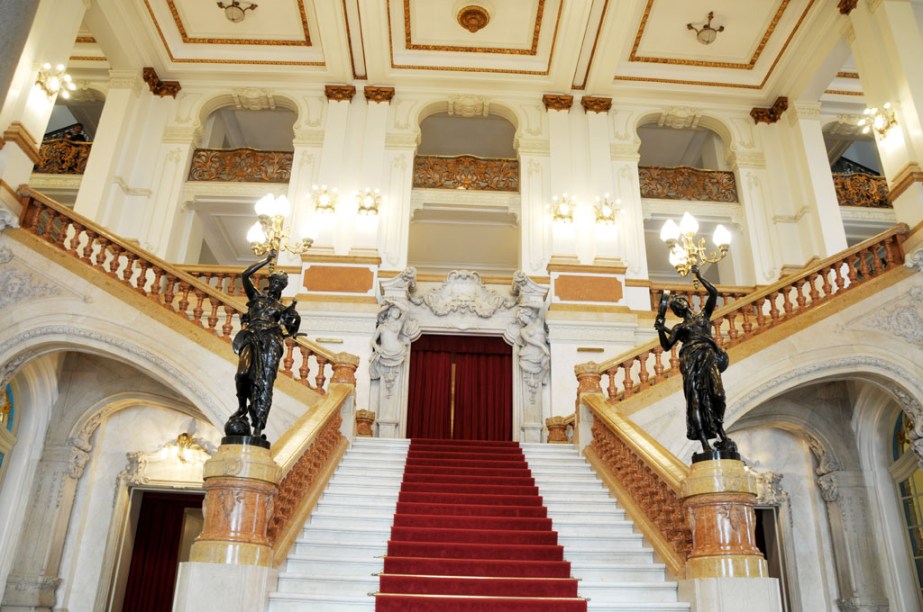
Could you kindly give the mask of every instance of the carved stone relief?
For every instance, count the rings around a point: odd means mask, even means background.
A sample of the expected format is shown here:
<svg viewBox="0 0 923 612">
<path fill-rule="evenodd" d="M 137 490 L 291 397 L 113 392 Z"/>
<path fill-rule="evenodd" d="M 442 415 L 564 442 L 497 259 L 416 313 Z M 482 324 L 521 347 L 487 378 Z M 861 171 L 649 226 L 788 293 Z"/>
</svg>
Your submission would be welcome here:
<svg viewBox="0 0 923 612">
<path fill-rule="evenodd" d="M 18 228 L 19 226 L 18 217 L 4 207 L 0 206 L 0 233 L 7 228 Z M 1 263 L 7 263 L 5 262 L 0 262 Z"/>
<path fill-rule="evenodd" d="M 869 315 L 855 320 L 856 324 L 866 329 L 886 332 L 913 345 L 923 347 L 923 292 L 923 286 L 911 287 L 907 293 L 889 306 L 877 309 Z"/>
<path fill-rule="evenodd" d="M 466 94 L 450 96 L 448 100 L 448 114 L 451 116 L 469 117 L 481 116 L 485 117 L 489 115 L 489 109 L 490 103 L 488 97 Z"/>
<path fill-rule="evenodd" d="M 420 296 L 411 295 L 409 299 L 414 305 L 424 305 L 437 316 L 443 317 L 453 313 L 471 313 L 483 318 L 488 318 L 494 315 L 498 310 L 511 308 L 517 303 L 511 298 L 506 298 L 487 288 L 483 283 L 478 273 L 466 270 L 450 272 L 445 282 L 440 286 Z"/>
<path fill-rule="evenodd" d="M 701 113 L 694 109 L 689 107 L 673 107 L 664 110 L 658 120 L 658 126 L 663 127 L 665 126 L 677 129 L 693 129 L 697 127 L 701 118 Z"/>
<path fill-rule="evenodd" d="M 276 104 L 272 93 L 269 89 L 251 88 L 242 88 L 233 90 L 231 94 L 237 108 L 249 110 L 275 110 Z"/>
<path fill-rule="evenodd" d="M 36 276 L 27 271 L 10 267 L 0 270 L 0 286 L 4 286 L 4 291 L 0 295 L 0 309 L 23 301 L 44 298 L 59 295 L 62 291 L 60 286 L 43 282 Z M 3 246 L 0 250 L 0 264 L 5 266 L 13 261 L 14 257 L 11 250 Z"/>
</svg>

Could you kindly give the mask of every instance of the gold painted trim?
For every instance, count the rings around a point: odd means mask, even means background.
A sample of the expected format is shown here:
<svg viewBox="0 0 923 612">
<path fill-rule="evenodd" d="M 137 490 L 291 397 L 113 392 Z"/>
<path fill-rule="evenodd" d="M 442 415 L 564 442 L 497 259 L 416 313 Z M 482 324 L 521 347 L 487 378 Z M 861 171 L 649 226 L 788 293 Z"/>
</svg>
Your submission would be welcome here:
<svg viewBox="0 0 923 612">
<path fill-rule="evenodd" d="M 800 28 L 808 13 L 815 3 L 815 0 L 809 0 L 808 4 L 803 12 L 759 85 L 753 85 L 737 83 L 724 83 L 701 81 L 625 76 L 614 76 L 613 80 L 631 81 L 638 82 L 653 82 L 671 84 L 692 85 L 718 87 L 725 87 L 739 89 L 749 89 L 758 90 L 763 88 L 768 81 L 791 42 L 794 36 Z"/>
<path fill-rule="evenodd" d="M 648 0 L 628 61 L 651 63 L 661 63 L 665 64 L 752 70 L 777 26 L 790 1 L 791 0 L 781 0 L 779 7 L 748 63 L 720 62 L 715 62 L 700 60 L 687 60 L 671 58 L 661 58 L 642 56 L 637 56 L 637 51 L 644 33 L 650 13 L 653 7 L 654 0 Z"/>
<path fill-rule="evenodd" d="M 492 276 L 479 275 L 480 279 L 483 284 L 500 285 L 511 285 L 513 281 L 513 277 L 496 275 Z M 443 283 L 447 280 L 447 275 L 433 274 L 421 274 L 416 277 L 417 282 L 424 282 Z M 384 276 L 380 272 L 378 280 L 385 280 Z M 397 275 L 400 273 L 395 273 L 392 277 Z"/>
<path fill-rule="evenodd" d="M 631 309 L 626 306 L 607 306 L 574 302 L 554 302 L 549 306 L 549 310 L 559 312 L 587 313 L 630 314 L 632 313 Z"/>
<path fill-rule="evenodd" d="M 403 10 L 405 33 L 405 48 L 409 50 L 490 53 L 514 55 L 536 55 L 541 29 L 545 0 L 538 0 L 538 5 L 532 43 L 530 49 L 521 49 L 497 47 L 475 47 L 440 45 L 414 44 L 412 40 L 410 13 L 410 0 L 404 0 Z M 563 0 L 560 1 L 559 6 L 558 19 L 563 8 Z M 389 24 L 390 22 L 390 0 L 388 4 Z"/>
<path fill-rule="evenodd" d="M 864 96 L 864 92 L 860 91 L 836 90 L 825 90 L 824 93 L 827 94 L 837 95 L 856 96 Z"/>
<path fill-rule="evenodd" d="M 0 137 L 0 150 L 8 142 L 16 144 L 29 159 L 35 164 L 39 163 L 40 156 L 38 143 L 28 130 L 18 121 L 13 121 Z"/>
<path fill-rule="evenodd" d="M 475 73 L 514 74 L 523 75 L 546 76 L 550 73 L 550 68 L 554 55 L 563 7 L 563 2 L 559 9 L 552 38 L 552 44 L 549 54 L 546 70 L 536 70 L 532 71 L 526 70 L 470 67 L 413 65 L 399 65 L 394 63 L 394 55 L 393 32 L 390 17 L 390 4 L 391 0 L 387 0 L 388 4 L 388 30 L 390 61 L 392 69 L 417 70 L 455 71 Z"/>
<path fill-rule="evenodd" d="M 581 265 L 579 264 L 561 263 L 550 262 L 546 267 L 549 272 L 567 272 L 580 275 L 606 275 L 625 274 L 627 271 L 627 266 Z"/>
<path fill-rule="evenodd" d="M 106 62 L 109 60 L 105 57 L 93 56 L 73 56 L 69 56 L 68 61 L 95 61 Z"/>
<path fill-rule="evenodd" d="M 240 274 L 242 271 L 239 266 L 223 265 L 191 264 L 175 264 L 174 267 L 188 274 L 193 275 L 208 273 L 219 274 Z M 300 274 L 301 270 L 300 266 L 276 266 L 274 270 L 292 274 Z M 257 276 L 261 275 L 258 271 Z"/>
<path fill-rule="evenodd" d="M 366 79 L 368 74 L 359 75 L 356 70 L 356 64 L 352 46 L 352 37 L 349 19 L 348 15 L 347 0 L 342 0 L 343 16 L 347 39 L 347 43 L 350 59 L 351 68 L 354 79 Z M 364 38 L 361 35 L 362 30 L 361 25 L 361 14 L 357 6 L 357 19 L 360 36 L 358 37 L 360 49 L 362 52 L 363 65 L 365 65 Z"/>
<path fill-rule="evenodd" d="M 75 43 L 95 43 L 98 41 L 92 36 L 77 36 L 75 40 Z"/>
<path fill-rule="evenodd" d="M 584 90 L 591 71 L 598 44 L 605 21 L 609 5 L 609 0 L 605 0 L 594 40 L 593 44 L 587 64 L 586 70 L 580 85 L 578 87 L 575 81 L 572 85 L 575 90 Z"/>
<path fill-rule="evenodd" d="M 305 37 L 305 41 L 285 40 L 257 39 L 200 38 L 189 37 L 180 18 L 174 0 L 166 0 L 177 29 L 184 43 L 191 44 L 209 44 L 254 45 L 293 46 L 312 46 L 309 31 L 303 0 L 297 0 L 297 5 L 299 9 L 303 31 Z M 156 22 L 156 18 L 150 8 L 149 1 L 145 0 L 152 18 Z"/>
<path fill-rule="evenodd" d="M 892 183 L 888 196 L 889 201 L 893 202 L 908 189 L 913 183 L 918 182 L 923 183 L 923 169 L 915 162 L 911 162 L 900 171 L 895 177 Z"/>
<path fill-rule="evenodd" d="M 836 73 L 835 77 L 855 79 L 859 79 L 860 77 L 858 72 L 849 72 L 841 71 Z"/>
<path fill-rule="evenodd" d="M 355 295 L 342 295 L 338 294 L 324 295 L 300 293 L 296 297 L 299 301 L 308 302 L 325 302 L 344 303 L 367 304 L 377 304 L 377 298 L 373 296 Z"/>
<path fill-rule="evenodd" d="M 380 265 L 382 258 L 375 256 L 368 256 L 348 255 L 344 256 L 317 254 L 311 254 L 309 251 L 301 256 L 302 262 L 309 263 L 328 263 L 348 265 L 352 265 L 359 264 L 375 266 Z"/>
<path fill-rule="evenodd" d="M 15 189 L 5 181 L 2 179 L 0 179 L 0 188 L 6 191 L 10 194 L 18 201 L 20 196 L 16 189 Z M 2 148 L 2 139 L 0 139 L 0 148 Z"/>
<path fill-rule="evenodd" d="M 653 282 L 647 279 L 626 278 L 624 281 L 624 287 L 635 287 L 650 288 L 653 286 Z"/>
<path fill-rule="evenodd" d="M 653 548 L 657 556 L 665 564 L 670 576 L 681 579 L 685 574 L 685 562 L 676 552 L 672 545 L 667 541 L 626 489 L 622 485 L 609 471 L 604 463 L 592 448 L 588 446 L 583 453 L 586 458 L 597 474 Z"/>
<path fill-rule="evenodd" d="M 277 61 L 275 60 L 253 60 L 231 59 L 185 59 L 175 57 L 166 39 L 162 29 L 159 23 L 153 16 L 148 0 L 144 0 L 149 12 L 151 12 L 153 22 L 166 52 L 171 62 L 183 64 L 223 64 L 228 65 L 232 64 L 251 65 L 288 66 L 298 66 L 327 67 L 324 62 Z"/>
</svg>

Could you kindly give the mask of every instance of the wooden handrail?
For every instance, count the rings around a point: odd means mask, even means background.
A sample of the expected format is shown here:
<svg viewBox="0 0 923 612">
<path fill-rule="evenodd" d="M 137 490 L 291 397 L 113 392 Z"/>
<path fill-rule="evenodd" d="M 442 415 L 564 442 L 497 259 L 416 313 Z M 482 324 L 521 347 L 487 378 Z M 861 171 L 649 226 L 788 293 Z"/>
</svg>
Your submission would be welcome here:
<svg viewBox="0 0 923 612">
<path fill-rule="evenodd" d="M 817 262 L 795 275 L 790 276 L 716 310 L 711 318 L 716 344 L 725 348 L 731 347 L 827 302 L 835 296 L 851 289 L 903 264 L 902 241 L 910 229 L 902 223 L 841 253 Z M 600 364 L 590 363 L 582 366 L 609 377 L 609 383 L 605 390 L 610 404 L 622 401 L 679 373 L 678 347 L 674 346 L 665 356 L 658 340 L 653 340 Z"/>
<path fill-rule="evenodd" d="M 242 269 L 237 266 L 221 266 L 190 264 L 181 264 L 174 267 L 194 277 L 201 282 L 232 297 L 245 297 L 245 292 L 242 281 Z M 276 266 L 277 271 L 298 275 L 301 271 L 300 267 L 292 266 Z M 255 275 L 255 283 L 263 283 L 267 281 L 269 274 L 265 268 L 258 271 Z"/>
<path fill-rule="evenodd" d="M 641 428 L 609 406 L 603 393 L 583 393 L 580 397 L 581 405 L 590 412 L 592 439 L 583 451 L 586 457 L 674 576 L 683 577 L 683 568 L 692 547 L 692 534 L 683 511 L 682 483 L 689 475 L 689 468 Z"/>
<path fill-rule="evenodd" d="M 240 328 L 239 315 L 246 313 L 246 305 L 159 258 L 34 190 L 24 186 L 21 192 L 22 206 L 20 225 L 24 230 L 61 249 L 78 260 L 128 286 L 183 318 L 229 343 Z M 281 373 L 324 395 L 330 367 L 335 378 L 339 364 L 355 362 L 358 358 L 346 353 L 336 353 L 303 338 L 286 340 L 286 352 L 282 361 Z"/>
<path fill-rule="evenodd" d="M 652 283 L 650 288 L 651 310 L 656 311 L 660 292 L 668 289 L 673 295 L 684 296 L 689 300 L 690 304 L 699 305 L 703 304 L 707 296 L 704 288 L 695 289 L 692 285 L 685 283 Z M 756 290 L 756 286 L 742 286 L 716 285 L 719 294 L 718 305 L 724 306 L 749 295 Z"/>
</svg>

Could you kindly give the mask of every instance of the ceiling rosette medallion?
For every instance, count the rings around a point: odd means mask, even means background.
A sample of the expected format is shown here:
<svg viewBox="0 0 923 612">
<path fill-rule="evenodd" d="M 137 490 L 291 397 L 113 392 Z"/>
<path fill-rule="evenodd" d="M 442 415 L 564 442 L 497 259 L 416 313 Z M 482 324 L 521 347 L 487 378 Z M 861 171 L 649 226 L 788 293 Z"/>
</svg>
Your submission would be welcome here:
<svg viewBox="0 0 923 612">
<path fill-rule="evenodd" d="M 565 111 L 570 109 L 573 104 L 573 96 L 569 95 L 565 95 L 545 94 L 542 99 L 546 110 L 552 110 Z"/>
<path fill-rule="evenodd" d="M 483 7 L 475 5 L 470 5 L 461 9 L 457 15 L 457 20 L 460 26 L 472 33 L 475 33 L 485 27 L 490 22 L 490 13 Z"/>
</svg>

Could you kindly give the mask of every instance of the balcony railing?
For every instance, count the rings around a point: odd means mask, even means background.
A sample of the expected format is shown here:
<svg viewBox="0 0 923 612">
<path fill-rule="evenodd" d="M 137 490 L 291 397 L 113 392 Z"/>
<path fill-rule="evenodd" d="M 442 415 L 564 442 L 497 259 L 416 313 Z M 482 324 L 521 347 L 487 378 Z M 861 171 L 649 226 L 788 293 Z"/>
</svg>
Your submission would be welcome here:
<svg viewBox="0 0 923 612">
<path fill-rule="evenodd" d="M 482 158 L 466 155 L 452 157 L 434 156 L 416 156 L 414 163 L 413 188 L 436 189 L 450 189 L 519 192 L 520 165 L 517 159 L 497 158 Z"/>
<path fill-rule="evenodd" d="M 61 138 L 63 139 L 52 139 L 43 141 L 39 151 L 39 160 L 34 167 L 35 172 L 50 174 L 84 174 L 87 162 L 92 146 L 91 142 L 77 142 Z"/>
<path fill-rule="evenodd" d="M 193 155 L 188 181 L 247 182 L 286 183 L 290 180 L 293 158 L 293 152 L 257 150 L 250 148 L 239 148 L 235 149 L 196 149 Z"/>
<path fill-rule="evenodd" d="M 889 192 L 886 177 L 872 175 L 864 173 L 834 173 L 833 178 L 838 201 L 840 206 L 849 206 L 873 208 L 892 208 L 892 204 L 888 198 Z"/>
<path fill-rule="evenodd" d="M 701 309 L 707 298 L 707 294 L 704 288 L 694 289 L 691 284 L 673 283 L 652 283 L 650 296 L 651 302 L 651 311 L 657 311 L 660 293 L 665 290 L 669 290 L 673 296 L 681 296 L 686 298 L 690 304 L 697 309 Z M 755 291 L 756 287 L 728 286 L 715 286 L 719 293 L 717 307 L 723 307 L 750 294 Z"/>
<path fill-rule="evenodd" d="M 734 203 L 739 202 L 734 172 L 714 170 L 704 170 L 684 166 L 672 167 L 640 166 L 639 171 L 641 197 L 646 198 L 697 201 L 709 201 Z"/>
</svg>

